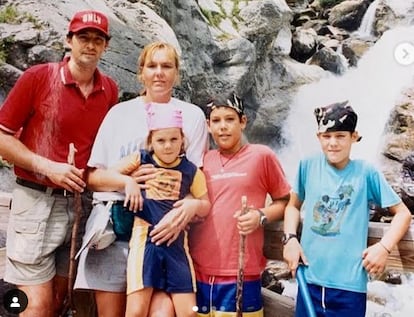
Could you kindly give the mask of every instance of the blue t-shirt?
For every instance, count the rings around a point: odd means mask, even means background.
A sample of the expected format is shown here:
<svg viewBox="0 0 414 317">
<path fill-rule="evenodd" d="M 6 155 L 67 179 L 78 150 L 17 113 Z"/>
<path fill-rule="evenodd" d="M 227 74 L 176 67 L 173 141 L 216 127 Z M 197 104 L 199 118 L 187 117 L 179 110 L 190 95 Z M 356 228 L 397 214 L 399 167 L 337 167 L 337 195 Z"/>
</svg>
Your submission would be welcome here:
<svg viewBox="0 0 414 317">
<path fill-rule="evenodd" d="M 362 265 L 362 252 L 367 246 L 369 219 L 369 204 L 373 203 L 384 208 L 392 206 L 401 202 L 400 198 L 387 182 L 382 174 L 373 165 L 361 160 L 351 160 L 344 169 L 338 170 L 330 165 L 323 154 L 321 154 L 301 161 L 294 185 L 294 190 L 303 203 L 302 208 L 304 219 L 301 239 L 301 243 L 310 266 L 305 271 L 307 282 L 321 286 L 358 292 L 366 292 L 368 275 Z"/>
</svg>

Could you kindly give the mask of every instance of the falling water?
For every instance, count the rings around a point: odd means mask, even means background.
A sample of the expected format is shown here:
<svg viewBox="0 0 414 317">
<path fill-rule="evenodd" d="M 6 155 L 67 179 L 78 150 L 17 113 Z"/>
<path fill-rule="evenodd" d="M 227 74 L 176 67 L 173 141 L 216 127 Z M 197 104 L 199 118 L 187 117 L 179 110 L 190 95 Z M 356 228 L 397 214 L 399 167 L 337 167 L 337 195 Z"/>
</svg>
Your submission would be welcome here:
<svg viewBox="0 0 414 317">
<path fill-rule="evenodd" d="M 358 67 L 349 69 L 342 77 L 331 75 L 315 83 L 304 86 L 298 91 L 283 129 L 283 134 L 287 144 L 279 155 L 282 164 L 290 181 L 293 182 L 299 159 L 320 150 L 319 144 L 316 137 L 316 121 L 312 112 L 315 107 L 339 101 L 348 100 L 359 116 L 357 129 L 363 137 L 361 141 L 353 146 L 352 157 L 367 160 L 374 164 L 378 164 L 378 155 L 382 145 L 381 138 L 387 120 L 392 109 L 400 97 L 403 90 L 408 87 L 414 85 L 414 64 L 406 66 L 398 64 L 394 57 L 394 50 L 397 45 L 403 42 L 410 42 L 414 44 L 414 27 L 407 27 L 401 26 L 388 31 L 366 53 L 358 63 Z M 380 292 L 386 299 L 385 305 L 380 305 L 374 302 L 368 301 L 367 317 L 406 317 L 413 316 L 414 307 L 413 300 L 414 274 L 406 274 L 402 285 L 392 285 L 385 283 L 368 283 L 369 292 Z M 292 294 L 284 294 L 295 298 L 295 286 L 287 282 L 285 291 Z"/>
<path fill-rule="evenodd" d="M 280 158 L 290 180 L 292 180 L 298 164 L 299 159 L 319 150 L 319 145 L 315 134 L 316 128 L 316 123 L 313 113 L 313 108 L 344 100 L 348 100 L 358 114 L 359 118 L 357 129 L 363 137 L 361 141 L 353 146 L 352 157 L 364 159 L 376 164 L 381 143 L 381 136 L 390 112 L 404 89 L 413 84 L 414 64 L 406 66 L 398 64 L 394 57 L 394 49 L 401 42 L 412 42 L 414 38 L 414 27 L 397 27 L 384 33 L 382 37 L 364 55 L 358 63 L 358 67 L 350 69 L 342 76 L 331 75 L 317 82 L 304 86 L 299 90 L 291 107 L 290 113 L 283 128 L 283 135 L 287 144 L 280 154 Z"/>
<path fill-rule="evenodd" d="M 379 3 L 380 3 L 380 0 L 375 0 L 375 1 L 371 3 L 366 12 L 362 20 L 359 28 L 356 32 L 356 36 L 362 39 L 370 39 L 372 36 L 373 26 L 375 19 L 375 13 Z"/>
</svg>

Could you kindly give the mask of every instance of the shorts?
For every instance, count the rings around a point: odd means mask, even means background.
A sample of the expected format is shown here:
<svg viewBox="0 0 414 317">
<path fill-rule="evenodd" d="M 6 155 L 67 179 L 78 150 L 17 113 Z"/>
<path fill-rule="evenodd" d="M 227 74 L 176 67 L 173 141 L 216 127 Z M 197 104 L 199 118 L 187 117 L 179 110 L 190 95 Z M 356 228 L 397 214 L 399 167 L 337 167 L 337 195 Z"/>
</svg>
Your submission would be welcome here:
<svg viewBox="0 0 414 317">
<path fill-rule="evenodd" d="M 308 284 L 309 293 L 312 300 L 315 312 L 318 316 L 331 317 L 364 317 L 366 312 L 366 304 L 367 298 L 366 293 L 363 293 L 323 287 L 312 284 Z M 295 317 L 304 317 L 308 316 L 303 298 L 300 291 L 298 291 L 295 313 Z"/>
<path fill-rule="evenodd" d="M 89 290 L 96 290 L 112 292 L 126 292 L 126 274 L 128 251 L 128 242 L 117 240 L 105 249 L 97 250 L 90 248 L 85 248 L 82 252 L 79 259 L 77 274 L 74 286 L 74 289 Z"/>
<path fill-rule="evenodd" d="M 140 218 L 136 217 L 130 244 L 130 249 L 128 258 L 127 275 L 127 295 L 147 287 L 163 290 L 171 294 L 182 293 L 194 293 L 196 290 L 196 282 L 192 259 L 189 254 L 187 232 L 185 231 L 181 232 L 178 238 L 169 247 L 165 244 L 157 245 L 152 242 L 149 236 L 152 226 Z"/>
<path fill-rule="evenodd" d="M 237 277 L 224 277 L 226 278 L 210 276 L 208 282 L 204 281 L 200 281 L 200 277 L 197 273 L 197 290 L 196 297 L 198 309 L 197 317 L 212 317 L 217 316 L 236 317 L 236 303 L 237 281 Z M 242 308 L 244 317 L 263 317 L 263 301 L 261 293 L 261 279 L 248 279 L 247 276 L 243 284 L 243 295 Z"/>
<path fill-rule="evenodd" d="M 73 208 L 74 196 L 52 195 L 50 190 L 43 192 L 16 184 L 13 194 L 7 234 L 6 251 L 6 260 L 4 280 L 10 283 L 18 285 L 36 285 L 50 281 L 56 274 L 67 278 L 69 267 L 71 234 L 74 218 Z M 86 220 L 91 208 L 92 195 L 88 192 L 82 195 L 82 212 L 77 241 L 79 247 Z"/>
<path fill-rule="evenodd" d="M 87 247 L 81 253 L 79 259 L 77 274 L 74 285 L 74 289 L 87 290 L 97 290 L 111 292 L 126 292 L 127 280 L 126 272 L 129 246 L 129 242 L 132 230 L 133 221 L 135 217 L 133 213 L 123 206 L 123 201 L 115 201 L 110 210 L 113 227 L 117 240 L 107 247 L 100 250 Z"/>
</svg>

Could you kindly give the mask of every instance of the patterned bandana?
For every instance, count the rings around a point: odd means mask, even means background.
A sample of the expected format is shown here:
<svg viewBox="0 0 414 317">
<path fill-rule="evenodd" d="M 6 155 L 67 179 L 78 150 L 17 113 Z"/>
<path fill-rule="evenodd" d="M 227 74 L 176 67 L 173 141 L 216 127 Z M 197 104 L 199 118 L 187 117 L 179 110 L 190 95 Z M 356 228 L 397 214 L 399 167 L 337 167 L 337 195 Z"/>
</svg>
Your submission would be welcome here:
<svg viewBox="0 0 414 317">
<path fill-rule="evenodd" d="M 213 110 L 217 107 L 227 107 L 231 108 L 236 111 L 239 115 L 244 115 L 244 108 L 242 100 L 234 93 L 233 93 L 231 97 L 226 99 L 217 98 L 217 100 L 214 99 L 207 104 L 207 116 L 209 119 L 212 110 Z"/>
<path fill-rule="evenodd" d="M 348 131 L 354 132 L 356 127 L 357 121 L 357 115 L 352 108 L 348 103 L 348 101 L 343 101 L 345 102 L 331 104 L 325 107 L 320 107 L 315 109 L 314 112 L 318 126 L 318 132 Z"/>
</svg>

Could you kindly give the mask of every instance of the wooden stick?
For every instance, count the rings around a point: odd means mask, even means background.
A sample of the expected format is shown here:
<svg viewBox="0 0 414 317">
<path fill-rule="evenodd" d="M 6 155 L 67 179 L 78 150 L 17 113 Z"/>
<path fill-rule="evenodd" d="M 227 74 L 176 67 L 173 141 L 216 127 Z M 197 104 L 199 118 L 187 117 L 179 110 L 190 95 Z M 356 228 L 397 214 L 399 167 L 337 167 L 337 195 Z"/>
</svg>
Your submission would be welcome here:
<svg viewBox="0 0 414 317">
<path fill-rule="evenodd" d="M 239 246 L 238 272 L 237 280 L 236 299 L 236 317 L 242 317 L 243 309 L 243 292 L 244 270 L 244 261 L 245 249 L 245 245 L 246 235 L 240 235 Z M 245 214 L 248 210 L 247 203 L 247 197 L 242 195 L 241 200 L 242 209 L 241 207 L 241 215 Z"/>
<path fill-rule="evenodd" d="M 76 310 L 73 301 L 73 288 L 76 271 L 76 262 L 75 258 L 77 246 L 77 238 L 81 217 L 82 209 L 81 200 L 81 196 L 79 192 L 75 191 L 74 194 L 74 221 L 71 234 L 70 255 L 69 269 L 68 274 L 68 278 L 67 295 L 65 304 L 61 316 L 65 316 L 69 309 L 71 310 L 72 316 L 76 315 Z M 69 146 L 68 163 L 75 166 L 75 157 L 76 149 L 73 143 L 70 143 Z"/>
</svg>

